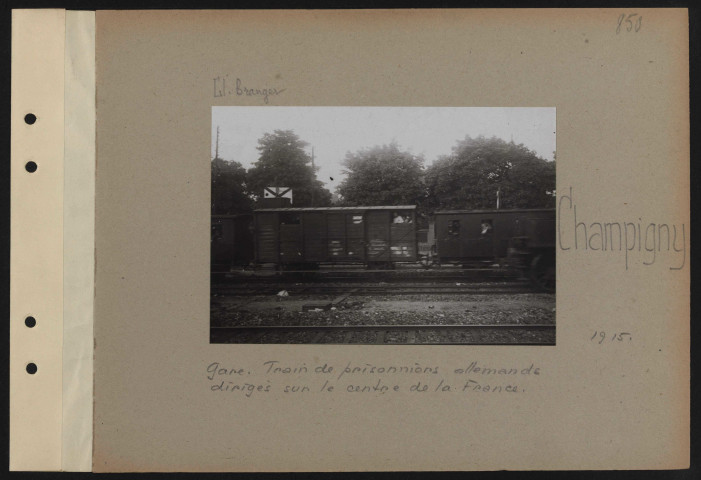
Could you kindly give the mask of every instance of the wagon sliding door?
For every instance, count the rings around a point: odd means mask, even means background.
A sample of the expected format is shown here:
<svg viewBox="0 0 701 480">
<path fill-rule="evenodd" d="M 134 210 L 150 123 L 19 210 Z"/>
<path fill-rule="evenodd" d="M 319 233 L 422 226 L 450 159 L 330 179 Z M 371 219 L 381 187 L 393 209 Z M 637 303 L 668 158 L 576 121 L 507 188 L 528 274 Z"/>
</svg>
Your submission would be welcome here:
<svg viewBox="0 0 701 480">
<path fill-rule="evenodd" d="M 344 259 L 346 254 L 346 235 L 345 214 L 333 212 L 327 214 L 327 256 L 330 261 L 340 261 Z"/>
<path fill-rule="evenodd" d="M 306 212 L 303 217 L 304 237 L 304 260 L 307 262 L 318 262 L 325 261 L 327 256 L 326 218 L 325 212 Z"/>
<path fill-rule="evenodd" d="M 366 216 L 367 226 L 367 258 L 368 262 L 385 261 L 390 261 L 390 211 L 369 211 Z"/>
<path fill-rule="evenodd" d="M 302 233 L 301 217 L 299 212 L 282 212 L 279 214 L 280 222 L 279 228 L 280 248 L 280 263 L 298 263 L 303 261 L 303 237 Z"/>
<path fill-rule="evenodd" d="M 365 257 L 364 232 L 365 223 L 362 213 L 333 212 L 327 214 L 327 227 L 328 237 L 327 246 L 328 256 L 330 261 L 364 261 Z"/>
<path fill-rule="evenodd" d="M 403 223 L 392 223 L 390 226 L 390 244 L 391 260 L 397 262 L 410 262 L 416 260 L 416 245 L 417 243 L 415 225 L 413 216 L 413 212 L 407 212 L 403 211 L 397 213 L 404 216 L 405 220 Z"/>
<path fill-rule="evenodd" d="M 258 213 L 256 216 L 256 255 L 258 263 L 278 263 L 278 213 Z"/>
<path fill-rule="evenodd" d="M 442 259 L 461 258 L 461 230 L 463 230 L 464 219 L 460 216 L 450 215 L 437 215 L 435 222 L 435 231 L 438 257 Z"/>
<path fill-rule="evenodd" d="M 348 260 L 365 261 L 365 241 L 364 237 L 365 233 L 365 221 L 361 212 L 346 214 L 346 229 L 347 241 L 346 245 L 347 253 Z"/>
</svg>

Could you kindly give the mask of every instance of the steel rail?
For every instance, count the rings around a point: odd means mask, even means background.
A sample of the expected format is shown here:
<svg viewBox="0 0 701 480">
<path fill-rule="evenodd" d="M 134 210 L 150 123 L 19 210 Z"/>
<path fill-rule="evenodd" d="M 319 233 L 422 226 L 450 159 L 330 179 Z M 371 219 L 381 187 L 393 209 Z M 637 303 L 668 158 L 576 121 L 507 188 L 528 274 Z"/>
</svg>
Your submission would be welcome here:
<svg viewBox="0 0 701 480">
<path fill-rule="evenodd" d="M 524 294 L 539 293 L 535 288 L 519 285 L 512 287 L 502 287 L 463 288 L 457 287 L 453 288 L 444 286 L 438 287 L 423 286 L 419 287 L 408 287 L 404 286 L 392 287 L 355 287 L 354 296 L 371 294 L 400 295 L 437 294 L 455 295 L 453 294 L 474 295 Z M 257 288 L 212 288 L 211 292 L 219 295 L 228 296 L 263 295 L 271 295 L 277 293 L 280 289 L 284 289 L 291 295 L 329 294 L 342 293 L 348 291 L 349 287 L 329 286 L 299 287 L 282 286 L 267 289 Z"/>
<path fill-rule="evenodd" d="M 257 343 L 269 333 L 275 333 L 286 332 L 290 333 L 309 332 L 316 332 L 315 336 L 308 342 L 300 342 L 304 344 L 357 344 L 369 345 L 373 344 L 388 345 L 472 345 L 495 346 L 552 346 L 555 342 L 535 341 L 524 342 L 512 336 L 513 340 L 503 341 L 497 341 L 453 342 L 442 340 L 431 342 L 416 342 L 416 331 L 440 331 L 444 338 L 448 331 L 491 330 L 505 331 L 510 330 L 548 331 L 556 328 L 555 324 L 487 324 L 457 325 L 356 325 L 344 326 L 338 325 L 256 326 L 211 327 L 212 338 L 222 334 L 234 335 L 244 332 L 252 332 L 256 334 L 250 341 L 240 343 Z M 352 342 L 352 336 L 354 332 L 369 332 L 375 332 L 376 336 L 373 342 Z M 390 341 L 385 343 L 385 337 L 388 332 L 407 332 L 407 341 Z M 344 332 L 343 341 L 320 342 L 324 334 L 331 333 Z"/>
<path fill-rule="evenodd" d="M 251 268 L 247 266 L 232 270 L 209 269 L 211 273 L 224 274 L 235 276 L 277 276 L 289 274 L 311 274 L 323 276 L 327 275 L 348 274 L 352 275 L 373 273 L 374 274 L 386 274 L 390 275 L 419 273 L 433 275 L 452 274 L 490 273 L 498 275 L 514 275 L 519 272 L 519 268 L 515 266 L 500 266 L 482 265 L 478 266 L 438 265 L 427 266 L 415 263 L 396 263 L 394 268 L 370 268 L 362 263 L 343 265 L 321 265 L 317 268 L 300 269 L 264 267 Z"/>
<path fill-rule="evenodd" d="M 267 325 L 211 326 L 211 330 L 240 330 L 295 331 L 336 330 L 342 331 L 349 330 L 357 331 L 378 330 L 442 330 L 483 329 L 534 329 L 539 330 L 556 328 L 556 324 L 444 324 L 396 325 L 290 325 L 285 326 Z"/>
</svg>

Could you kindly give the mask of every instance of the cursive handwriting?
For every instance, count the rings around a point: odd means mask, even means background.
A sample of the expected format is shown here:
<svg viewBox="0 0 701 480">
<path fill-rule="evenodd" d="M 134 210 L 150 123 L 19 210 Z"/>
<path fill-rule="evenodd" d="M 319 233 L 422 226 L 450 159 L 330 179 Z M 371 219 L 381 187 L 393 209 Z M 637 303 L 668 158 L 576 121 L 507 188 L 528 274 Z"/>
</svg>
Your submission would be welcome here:
<svg viewBox="0 0 701 480">
<path fill-rule="evenodd" d="M 348 361 L 334 364 L 318 359 L 313 363 L 290 363 L 279 360 L 268 360 L 253 366 L 247 366 L 236 363 L 225 364 L 218 362 L 209 363 L 204 372 L 210 391 L 231 396 L 259 397 L 272 393 L 304 396 L 318 393 L 325 395 L 390 395 L 399 393 L 437 395 L 458 394 L 474 396 L 474 392 L 496 394 L 521 394 L 526 392 L 526 387 L 536 386 L 539 379 L 543 374 L 541 367 L 535 363 L 488 365 L 476 360 L 461 361 L 454 365 L 427 365 L 417 362 L 396 362 L 375 364 L 362 361 Z M 619 337 L 629 334 L 619 333 Z"/>
<path fill-rule="evenodd" d="M 213 79 L 213 92 L 215 98 L 235 95 L 242 96 L 261 97 L 264 103 L 268 104 L 271 96 L 276 96 L 281 94 L 287 89 L 283 88 L 281 89 L 268 87 L 266 88 L 253 88 L 244 85 L 241 79 L 237 77 L 234 84 L 230 83 L 229 74 L 222 76 L 218 76 Z"/>
<path fill-rule="evenodd" d="M 557 226 L 558 248 L 563 251 L 586 251 L 592 254 L 607 255 L 611 252 L 620 252 L 625 260 L 625 269 L 628 270 L 630 265 L 636 257 L 646 266 L 650 266 L 660 259 L 666 262 L 670 270 L 680 270 L 685 267 L 687 255 L 687 240 L 685 223 L 675 224 L 668 221 L 660 222 L 643 221 L 641 216 L 625 219 L 597 218 L 587 218 L 577 208 L 571 186 L 567 195 L 559 195 L 557 206 Z"/>
</svg>

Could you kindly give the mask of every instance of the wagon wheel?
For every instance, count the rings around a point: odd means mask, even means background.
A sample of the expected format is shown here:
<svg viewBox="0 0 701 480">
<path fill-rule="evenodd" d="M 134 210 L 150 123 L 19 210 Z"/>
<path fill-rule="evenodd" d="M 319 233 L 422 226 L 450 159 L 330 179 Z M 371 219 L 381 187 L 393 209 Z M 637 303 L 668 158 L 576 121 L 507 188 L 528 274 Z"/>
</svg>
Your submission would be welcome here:
<svg viewBox="0 0 701 480">
<path fill-rule="evenodd" d="M 535 257 L 531 264 L 530 273 L 530 278 L 534 285 L 541 290 L 548 292 L 555 292 L 556 280 L 555 260 L 553 254 L 541 253 Z"/>
</svg>

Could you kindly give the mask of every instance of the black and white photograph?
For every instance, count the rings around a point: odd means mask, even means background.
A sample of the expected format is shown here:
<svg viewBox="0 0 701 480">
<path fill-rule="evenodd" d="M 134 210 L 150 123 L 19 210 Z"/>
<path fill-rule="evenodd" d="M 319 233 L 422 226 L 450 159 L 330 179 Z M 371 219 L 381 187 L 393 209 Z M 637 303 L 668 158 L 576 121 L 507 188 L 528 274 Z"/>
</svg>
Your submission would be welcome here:
<svg viewBox="0 0 701 480">
<path fill-rule="evenodd" d="M 556 110 L 551 107 L 260 107 L 213 107 L 211 138 L 211 209 L 210 342 L 240 344 L 489 345 L 556 345 L 556 266 L 555 262 Z"/>
</svg>

